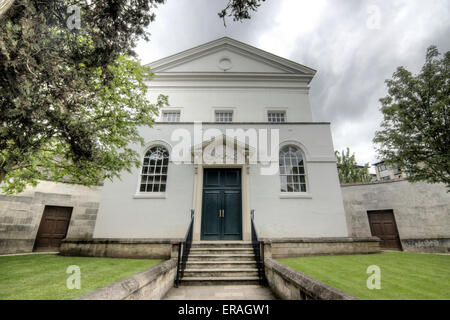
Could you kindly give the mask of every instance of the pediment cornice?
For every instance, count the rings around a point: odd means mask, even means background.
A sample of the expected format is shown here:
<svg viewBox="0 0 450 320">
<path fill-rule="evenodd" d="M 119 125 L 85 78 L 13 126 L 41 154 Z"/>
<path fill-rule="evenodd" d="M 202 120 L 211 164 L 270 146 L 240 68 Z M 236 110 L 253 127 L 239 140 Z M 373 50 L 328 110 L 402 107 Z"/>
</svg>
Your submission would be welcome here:
<svg viewBox="0 0 450 320">
<path fill-rule="evenodd" d="M 176 73 L 172 73 L 168 70 L 183 64 L 226 49 L 227 50 L 280 70 L 280 73 L 271 73 L 267 74 L 255 73 L 229 73 L 217 72 L 216 75 L 231 77 L 268 77 L 273 76 L 283 78 L 287 77 L 296 78 L 301 78 L 305 79 L 309 82 L 315 74 L 316 70 L 284 58 L 275 55 L 257 48 L 227 37 L 224 37 L 184 51 L 153 62 L 149 64 L 152 70 L 155 74 L 155 78 L 166 78 L 183 76 L 186 77 L 212 76 L 208 73 L 194 72 Z"/>
</svg>

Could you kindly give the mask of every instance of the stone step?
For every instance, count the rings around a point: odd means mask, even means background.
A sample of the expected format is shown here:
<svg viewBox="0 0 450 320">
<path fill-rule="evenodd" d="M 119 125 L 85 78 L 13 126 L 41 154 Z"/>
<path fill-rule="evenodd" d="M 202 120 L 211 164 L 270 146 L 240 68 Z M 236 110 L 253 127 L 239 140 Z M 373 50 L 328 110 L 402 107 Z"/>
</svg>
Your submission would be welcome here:
<svg viewBox="0 0 450 320">
<path fill-rule="evenodd" d="M 252 248 L 252 243 L 250 242 L 238 241 L 202 241 L 200 242 L 193 242 L 192 244 L 192 248 L 212 248 L 223 247 L 244 248 Z"/>
<path fill-rule="evenodd" d="M 206 269 L 213 268 L 211 269 L 224 268 L 232 268 L 230 269 L 237 268 L 256 268 L 257 266 L 256 262 L 255 260 L 241 261 L 236 261 L 230 260 L 232 261 L 188 261 L 187 264 L 187 268 L 196 269 Z"/>
<path fill-rule="evenodd" d="M 220 269 L 186 269 L 184 272 L 184 277 L 196 277 L 203 278 L 218 277 L 225 278 L 234 277 L 232 278 L 239 277 L 258 277 L 258 269 L 254 268 L 253 269 L 249 268 L 231 269 Z"/>
<path fill-rule="evenodd" d="M 191 248 L 190 253 L 191 254 L 253 254 L 254 252 L 252 248 L 248 248 L 244 247 L 241 248 L 237 247 L 225 247 L 209 248 L 205 248 L 200 247 L 196 248 Z"/>
<path fill-rule="evenodd" d="M 236 261 L 244 261 L 255 260 L 255 258 L 254 254 L 194 254 L 191 252 L 188 257 L 188 262 L 201 261 L 231 261 L 229 260 Z"/>
<path fill-rule="evenodd" d="M 259 278 L 254 276 L 250 277 L 192 277 L 185 277 L 181 281 L 181 285 L 189 286 L 194 285 L 204 286 L 207 285 L 242 285 L 259 284 Z"/>
</svg>

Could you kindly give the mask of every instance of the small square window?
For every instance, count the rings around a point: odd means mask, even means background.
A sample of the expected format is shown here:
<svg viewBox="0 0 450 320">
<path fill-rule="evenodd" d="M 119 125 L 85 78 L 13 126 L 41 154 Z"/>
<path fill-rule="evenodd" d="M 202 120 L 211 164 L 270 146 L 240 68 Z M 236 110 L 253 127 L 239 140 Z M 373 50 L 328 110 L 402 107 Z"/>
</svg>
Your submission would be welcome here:
<svg viewBox="0 0 450 320">
<path fill-rule="evenodd" d="M 268 122 L 275 123 L 282 123 L 286 122 L 286 112 L 284 111 L 269 111 L 268 114 Z"/>
<path fill-rule="evenodd" d="M 165 122 L 180 122 L 181 111 L 163 111 L 162 120 Z"/>
<path fill-rule="evenodd" d="M 226 123 L 233 122 L 233 112 L 231 111 L 216 111 L 215 116 L 215 121 L 218 122 Z"/>
</svg>

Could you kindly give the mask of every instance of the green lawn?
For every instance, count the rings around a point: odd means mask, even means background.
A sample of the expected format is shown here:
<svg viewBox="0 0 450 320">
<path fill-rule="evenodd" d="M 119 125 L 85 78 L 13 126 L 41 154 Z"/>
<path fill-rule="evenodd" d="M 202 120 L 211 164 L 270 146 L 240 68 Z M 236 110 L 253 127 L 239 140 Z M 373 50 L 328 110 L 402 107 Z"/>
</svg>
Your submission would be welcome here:
<svg viewBox="0 0 450 320">
<path fill-rule="evenodd" d="M 25 255 L 21 256 L 0 256 L 0 300 L 23 299 L 29 300 L 34 299 L 71 299 L 105 286 L 156 265 L 162 262 L 161 260 L 145 260 L 102 258 L 76 257 L 67 257 L 52 255 Z M 66 285 L 66 280 L 71 275 L 66 273 L 67 267 L 72 265 L 76 265 L 80 267 L 81 275 L 81 290 L 75 289 L 69 290 Z"/>
<path fill-rule="evenodd" d="M 302 272 L 358 298 L 368 300 L 410 300 L 435 299 L 450 300 L 450 255 L 442 255 L 396 252 L 388 252 L 379 254 L 365 255 L 335 256 L 313 257 L 281 259 L 279 261 L 292 268 Z M 370 275 L 365 272 L 370 265 L 378 265 L 381 269 L 381 290 L 369 290 L 365 284 Z"/>
</svg>

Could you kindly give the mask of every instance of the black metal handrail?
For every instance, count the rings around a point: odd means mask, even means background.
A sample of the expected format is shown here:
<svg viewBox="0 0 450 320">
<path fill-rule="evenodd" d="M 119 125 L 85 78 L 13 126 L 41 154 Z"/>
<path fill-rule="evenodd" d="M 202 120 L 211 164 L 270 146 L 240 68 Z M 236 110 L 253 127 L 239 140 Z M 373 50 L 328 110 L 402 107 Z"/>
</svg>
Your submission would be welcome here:
<svg viewBox="0 0 450 320">
<path fill-rule="evenodd" d="M 189 253 L 192 245 L 193 235 L 194 210 L 191 210 L 191 220 L 185 237 L 183 241 L 179 243 L 178 251 L 177 273 L 175 282 L 175 286 L 178 287 L 184 274 L 186 266 Z"/>
<path fill-rule="evenodd" d="M 254 221 L 254 215 L 255 211 L 251 209 L 251 223 L 252 241 L 252 245 L 254 252 L 257 265 L 259 281 L 260 281 L 261 285 L 265 285 L 266 282 L 264 266 L 264 242 L 260 240 L 259 239 L 256 229 Z"/>
</svg>

